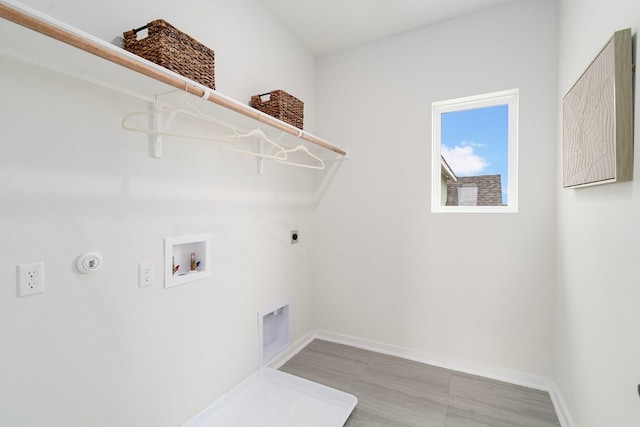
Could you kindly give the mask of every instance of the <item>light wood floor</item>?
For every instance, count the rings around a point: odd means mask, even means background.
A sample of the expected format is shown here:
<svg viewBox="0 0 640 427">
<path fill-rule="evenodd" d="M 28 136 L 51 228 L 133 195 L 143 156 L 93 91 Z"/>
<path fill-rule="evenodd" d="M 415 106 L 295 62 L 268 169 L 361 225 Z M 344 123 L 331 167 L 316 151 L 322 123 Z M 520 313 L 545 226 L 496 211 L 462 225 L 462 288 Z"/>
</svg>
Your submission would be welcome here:
<svg viewBox="0 0 640 427">
<path fill-rule="evenodd" d="M 523 387 L 483 378 L 390 356 L 320 340 L 315 340 L 289 361 L 280 370 L 356 395 L 358 404 L 345 426 L 351 427 L 556 427 L 560 425 L 548 393 Z"/>
</svg>

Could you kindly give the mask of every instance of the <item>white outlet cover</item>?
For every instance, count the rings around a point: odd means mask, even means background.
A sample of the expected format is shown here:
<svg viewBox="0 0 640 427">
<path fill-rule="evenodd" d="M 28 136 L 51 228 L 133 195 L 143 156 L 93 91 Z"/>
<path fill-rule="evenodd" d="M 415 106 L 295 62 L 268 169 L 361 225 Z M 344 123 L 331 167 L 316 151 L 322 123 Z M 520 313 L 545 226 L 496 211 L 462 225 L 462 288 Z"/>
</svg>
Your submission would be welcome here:
<svg viewBox="0 0 640 427">
<path fill-rule="evenodd" d="M 151 286 L 153 285 L 153 263 L 151 260 L 150 262 L 140 263 L 138 266 L 138 286 L 141 288 Z"/>
<path fill-rule="evenodd" d="M 17 266 L 17 291 L 18 297 L 22 297 L 44 293 L 44 262 L 35 262 L 37 263 L 21 264 Z"/>
</svg>

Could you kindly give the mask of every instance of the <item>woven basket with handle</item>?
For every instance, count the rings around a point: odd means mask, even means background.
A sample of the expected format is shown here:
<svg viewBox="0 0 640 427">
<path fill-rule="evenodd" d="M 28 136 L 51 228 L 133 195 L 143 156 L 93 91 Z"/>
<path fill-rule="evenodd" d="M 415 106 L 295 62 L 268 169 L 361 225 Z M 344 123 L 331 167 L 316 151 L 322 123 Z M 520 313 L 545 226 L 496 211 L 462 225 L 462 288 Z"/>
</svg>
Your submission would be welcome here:
<svg viewBox="0 0 640 427">
<path fill-rule="evenodd" d="M 303 102 L 282 90 L 275 90 L 267 93 L 251 96 L 250 106 L 287 123 L 299 129 L 303 129 L 304 106 Z"/>
<path fill-rule="evenodd" d="M 124 46 L 126 50 L 212 89 L 215 89 L 215 56 L 214 51 L 188 35 L 180 31 L 164 20 L 159 19 L 152 21 L 140 28 L 124 32 Z M 137 34 L 144 29 L 148 29 L 148 36 L 138 41 Z"/>
</svg>

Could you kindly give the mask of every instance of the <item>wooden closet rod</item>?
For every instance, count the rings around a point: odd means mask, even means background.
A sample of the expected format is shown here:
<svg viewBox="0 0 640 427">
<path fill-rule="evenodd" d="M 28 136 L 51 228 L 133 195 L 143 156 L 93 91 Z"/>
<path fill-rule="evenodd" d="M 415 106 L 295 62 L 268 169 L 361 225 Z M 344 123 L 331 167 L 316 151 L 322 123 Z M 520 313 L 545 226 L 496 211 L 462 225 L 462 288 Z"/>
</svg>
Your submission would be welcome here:
<svg viewBox="0 0 640 427">
<path fill-rule="evenodd" d="M 124 67 L 142 74 L 181 90 L 185 90 L 192 94 L 265 124 L 341 155 L 346 155 L 346 151 L 310 134 L 243 104 L 219 94 L 211 90 L 206 90 L 187 79 L 169 73 L 148 64 L 137 58 L 132 58 L 126 51 L 104 46 L 97 42 L 89 39 L 24 12 L 0 3 L 0 17 L 35 31 Z"/>
</svg>

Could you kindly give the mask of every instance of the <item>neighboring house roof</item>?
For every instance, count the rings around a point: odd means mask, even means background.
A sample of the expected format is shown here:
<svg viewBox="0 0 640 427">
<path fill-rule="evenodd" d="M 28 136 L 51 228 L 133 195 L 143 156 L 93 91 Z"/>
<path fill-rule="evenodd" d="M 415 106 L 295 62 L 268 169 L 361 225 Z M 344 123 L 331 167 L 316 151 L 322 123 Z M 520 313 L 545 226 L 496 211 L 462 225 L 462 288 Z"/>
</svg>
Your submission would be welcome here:
<svg viewBox="0 0 640 427">
<path fill-rule="evenodd" d="M 443 156 L 441 156 L 441 174 L 445 176 L 447 178 L 457 181 L 457 177 Z"/>
<path fill-rule="evenodd" d="M 499 175 L 487 175 L 467 177 L 458 177 L 456 181 L 449 179 L 447 182 L 447 195 L 446 206 L 502 206 L 501 176 Z"/>
</svg>

